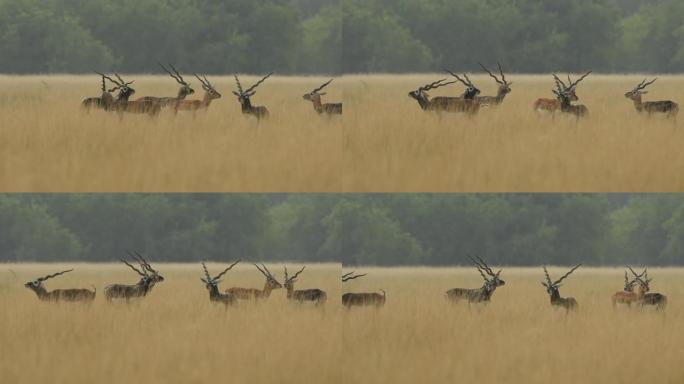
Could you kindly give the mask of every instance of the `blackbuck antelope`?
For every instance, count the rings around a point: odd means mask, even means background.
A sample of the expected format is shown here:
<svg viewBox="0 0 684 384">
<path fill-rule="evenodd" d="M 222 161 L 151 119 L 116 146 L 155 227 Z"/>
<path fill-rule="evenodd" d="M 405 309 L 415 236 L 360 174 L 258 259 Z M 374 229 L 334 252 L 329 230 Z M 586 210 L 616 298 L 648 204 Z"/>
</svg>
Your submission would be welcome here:
<svg viewBox="0 0 684 384">
<path fill-rule="evenodd" d="M 238 299 L 257 299 L 268 298 L 274 289 L 279 289 L 283 287 L 270 272 L 263 263 L 261 268 L 256 264 L 253 265 L 265 276 L 265 281 L 264 288 L 261 290 L 253 288 L 232 287 L 224 291 L 231 294 Z"/>
<path fill-rule="evenodd" d="M 238 98 L 238 100 L 241 105 L 241 110 L 243 114 L 253 115 L 259 120 L 263 118 L 267 118 L 269 115 L 268 109 L 264 106 L 252 106 L 250 98 L 256 94 L 255 89 L 269 77 L 274 73 L 269 73 L 249 88 L 244 91 L 237 75 L 234 75 L 238 91 L 232 91 Z"/>
<path fill-rule="evenodd" d="M 220 278 L 237 264 L 240 262 L 238 260 L 225 269 L 219 274 L 212 278 L 209 274 L 206 266 L 204 262 L 201 263 L 204 271 L 205 276 L 204 278 L 200 278 L 202 282 L 204 282 L 207 289 L 209 293 L 209 298 L 211 302 L 216 303 L 221 303 L 227 306 L 230 305 L 235 304 L 237 300 L 233 294 L 227 292 L 221 294 L 218 288 L 218 284 L 221 282 Z"/>
<path fill-rule="evenodd" d="M 34 291 L 41 301 L 68 301 L 73 302 L 80 301 L 89 302 L 94 300 L 96 295 L 96 290 L 91 291 L 86 289 L 58 289 L 49 291 L 43 286 L 43 282 L 51 278 L 73 271 L 73 269 L 70 269 L 42 277 L 32 281 L 27 282 L 24 286 Z"/>
<path fill-rule="evenodd" d="M 499 84 L 496 96 L 477 96 L 476 98 L 479 102 L 481 106 L 497 106 L 502 103 L 507 94 L 511 92 L 510 86 L 514 83 L 506 81 L 501 65 L 497 62 L 498 67 L 501 78 L 500 79 L 490 71 L 482 64 L 478 63 L 482 68 L 486 72 L 495 80 L 497 84 Z"/>
<path fill-rule="evenodd" d="M 320 91 L 331 83 L 334 79 L 330 79 L 330 80 L 312 91 L 304 95 L 302 99 L 310 101 L 313 103 L 314 110 L 319 114 L 326 114 L 329 116 L 337 114 L 342 114 L 342 103 L 321 103 L 321 97 L 327 93 L 320 93 Z"/>
<path fill-rule="evenodd" d="M 173 71 L 173 73 L 166 68 L 163 64 L 159 63 L 160 66 L 181 86 L 176 97 L 158 97 L 148 96 L 137 99 L 136 101 L 158 103 L 162 108 L 176 105 L 180 100 L 184 100 L 188 96 L 194 93 L 194 92 L 189 83 L 186 82 L 181 75 L 171 63 L 169 65 Z"/>
<path fill-rule="evenodd" d="M 457 302 L 465 298 L 469 303 L 488 303 L 497 287 L 505 285 L 505 281 L 500 279 L 499 277 L 501 270 L 496 273 L 493 272 L 481 258 L 476 256 L 477 260 L 470 258 L 481 275 L 485 282 L 482 287 L 477 289 L 457 288 L 452 289 L 446 292 L 447 298 L 453 302 Z"/>
<path fill-rule="evenodd" d="M 657 310 L 661 310 L 665 309 L 667 302 L 667 298 L 665 295 L 658 293 L 650 293 L 650 283 L 652 279 L 648 277 L 647 271 L 645 268 L 642 277 L 636 277 L 640 275 L 638 275 L 630 268 L 629 268 L 632 273 L 639 284 L 639 288 L 637 292 L 637 303 L 642 307 L 647 305 L 654 306 Z"/>
<path fill-rule="evenodd" d="M 97 72 L 101 77 L 101 89 L 102 93 L 100 97 L 93 97 L 87 98 L 82 101 L 81 105 L 85 110 L 89 112 L 92 108 L 98 109 L 109 110 L 114 105 L 115 101 L 114 97 L 111 93 L 115 91 L 120 87 L 118 85 L 108 90 L 105 83 L 106 77 L 105 75 Z"/>
<path fill-rule="evenodd" d="M 342 304 L 347 307 L 358 306 L 374 305 L 377 307 L 383 306 L 386 301 L 386 292 L 380 288 L 382 295 L 378 293 L 345 293 L 342 297 Z M 342 275 L 342 283 L 365 276 L 367 274 L 355 275 L 353 271 L 346 274 Z"/>
<path fill-rule="evenodd" d="M 214 87 L 206 77 L 201 78 L 196 74 L 193 75 L 200 81 L 205 92 L 202 100 L 179 100 L 175 105 L 174 109 L 176 113 L 180 110 L 183 111 L 193 111 L 193 117 L 195 117 L 197 111 L 201 109 L 206 111 L 213 100 L 221 98 L 222 96 Z"/>
<path fill-rule="evenodd" d="M 637 283 L 636 278 L 629 281 L 628 275 L 626 270 L 624 273 L 624 285 L 623 290 L 615 293 L 611 297 L 611 301 L 614 307 L 618 304 L 626 304 L 629 306 L 638 299 L 637 294 L 634 290 Z M 641 277 L 643 274 L 637 276 Z"/>
<path fill-rule="evenodd" d="M 639 113 L 646 112 L 650 118 L 650 116 L 655 113 L 664 113 L 669 118 L 671 117 L 676 119 L 679 109 L 679 105 L 671 100 L 643 102 L 641 96 L 649 92 L 644 90 L 646 87 L 654 83 L 657 79 L 657 78 L 649 82 L 645 79 L 633 89 L 625 94 L 625 97 L 632 100 L 636 109 Z"/>
<path fill-rule="evenodd" d="M 438 97 L 431 99 L 427 92 L 427 91 L 455 83 L 455 81 L 445 82 L 447 79 L 442 79 L 422 86 L 415 90 L 408 93 L 408 96 L 416 100 L 421 108 L 426 111 L 449 111 L 450 104 L 446 97 Z"/>
<path fill-rule="evenodd" d="M 481 92 L 472 82 L 466 74 L 463 74 L 463 78 L 448 69 L 444 70 L 460 82 L 466 87 L 462 97 L 455 97 L 445 98 L 452 103 L 452 108 L 458 112 L 464 112 L 471 115 L 478 113 L 480 108 L 480 104 L 478 96 Z"/>
<path fill-rule="evenodd" d="M 533 105 L 534 110 L 539 113 L 551 113 L 554 117 L 556 111 L 561 110 L 561 102 L 557 96 L 555 99 L 541 98 L 536 100 Z M 570 86 L 567 85 L 554 74 L 553 74 L 555 85 L 560 89 L 562 85 L 563 92 L 571 103 L 579 100 L 579 99 L 576 93 L 576 85 L 592 71 L 590 71 L 584 75 L 574 84 L 569 75 L 568 76 L 568 82 Z M 558 92 L 552 89 L 552 91 L 555 95 Z"/>
<path fill-rule="evenodd" d="M 285 279 L 283 284 L 287 292 L 287 298 L 294 301 L 300 302 L 313 302 L 317 305 L 325 303 L 327 299 L 327 293 L 319 289 L 294 290 L 294 284 L 298 275 L 306 268 L 304 267 L 297 272 L 292 277 L 288 277 L 287 267 L 285 265 L 284 270 Z"/>
<path fill-rule="evenodd" d="M 129 86 L 135 81 L 126 82 L 117 74 L 115 74 L 118 80 L 115 80 L 109 77 L 105 77 L 112 82 L 118 85 L 119 92 L 112 109 L 110 109 L 118 113 L 120 118 L 122 118 L 124 113 L 148 114 L 150 116 L 157 116 L 161 110 L 161 105 L 153 101 L 138 100 L 130 101 L 129 98 L 135 93 L 135 89 Z"/>
<path fill-rule="evenodd" d="M 129 252 L 129 253 L 138 263 L 141 269 L 139 270 L 124 259 L 119 260 L 132 269 L 141 276 L 140 280 L 134 285 L 112 284 L 105 287 L 105 296 L 108 301 L 112 301 L 114 299 L 123 299 L 127 301 L 133 298 L 145 297 L 151 291 L 155 284 L 165 280 L 156 270 L 155 271 L 143 257 L 138 254 L 134 255 Z"/>
<path fill-rule="evenodd" d="M 587 116 L 589 112 L 586 106 L 579 104 L 575 105 L 571 103 L 572 95 L 575 95 L 575 90 L 578 83 L 592 72 L 588 72 L 575 82 L 571 82 L 569 87 L 565 87 L 558 77 L 554 74 L 557 90 L 553 90 L 553 92 L 557 97 L 560 104 L 560 108 L 561 112 L 573 115 L 578 119 Z"/>
<path fill-rule="evenodd" d="M 562 281 L 566 278 L 578 268 L 582 265 L 578 264 L 560 278 L 554 282 L 552 282 L 545 265 L 543 268 L 545 275 L 547 281 L 541 283 L 545 288 L 550 297 L 550 302 L 552 306 L 556 306 L 561 307 L 567 310 L 575 310 L 578 306 L 577 301 L 572 297 L 568 297 L 564 298 L 560 296 L 559 290 Z"/>
</svg>

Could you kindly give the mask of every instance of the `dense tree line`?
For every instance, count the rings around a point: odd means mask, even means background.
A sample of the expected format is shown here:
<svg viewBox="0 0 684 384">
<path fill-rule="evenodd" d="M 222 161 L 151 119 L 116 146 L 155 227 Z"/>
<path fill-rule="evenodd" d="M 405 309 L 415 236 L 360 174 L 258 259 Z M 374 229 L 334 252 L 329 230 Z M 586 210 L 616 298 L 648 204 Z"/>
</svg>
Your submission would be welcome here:
<svg viewBox="0 0 684 384">
<path fill-rule="evenodd" d="M 518 72 L 577 71 L 588 69 L 607 72 L 645 71 L 650 72 L 684 72 L 684 3 L 680 0 L 244 0 L 219 1 L 204 0 L 0 0 L 0 73 L 66 72 L 81 73 L 96 70 L 116 70 L 122 72 L 158 72 L 156 61 L 171 62 L 188 71 L 216 73 L 276 71 L 280 73 L 395 72 L 440 70 L 445 66 L 460 70 L 478 70 L 477 60 L 492 64 L 499 59 L 509 70 Z"/>
<path fill-rule="evenodd" d="M 182 261 L 243 259 L 247 260 L 338 261 L 348 265 L 453 265 L 467 263 L 467 253 L 483 255 L 494 263 L 511 265 L 568 264 L 580 262 L 593 265 L 621 265 L 627 263 L 658 265 L 684 265 L 684 195 L 510 194 L 371 194 L 302 194 L 294 195 L 272 194 L 67 194 L 0 195 L 0 261 L 49 261 L 66 260 L 111 261 L 123 256 L 128 249 L 143 251 L 155 260 Z"/>
</svg>

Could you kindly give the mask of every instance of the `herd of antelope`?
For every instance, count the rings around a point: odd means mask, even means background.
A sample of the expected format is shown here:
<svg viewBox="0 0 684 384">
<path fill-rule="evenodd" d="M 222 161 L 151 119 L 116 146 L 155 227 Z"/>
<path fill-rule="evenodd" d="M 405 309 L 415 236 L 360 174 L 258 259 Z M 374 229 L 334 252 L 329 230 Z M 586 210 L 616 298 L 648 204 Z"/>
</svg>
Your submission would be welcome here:
<svg viewBox="0 0 684 384">
<path fill-rule="evenodd" d="M 222 277 L 241 261 L 237 260 L 212 278 L 205 263 L 201 263 L 203 275 L 200 279 L 209 293 L 209 302 L 232 306 L 240 300 L 267 300 L 273 290 L 285 288 L 287 299 L 293 302 L 321 305 L 328 301 L 326 292 L 317 288 L 294 290 L 294 284 L 305 267 L 290 276 L 285 265 L 282 285 L 265 265 L 253 264 L 265 278 L 263 289 L 238 287 L 229 288 L 222 292 L 218 287 Z M 120 300 L 128 301 L 146 296 L 157 283 L 165 280 L 139 253 L 128 253 L 138 263 L 139 269 L 124 259 L 119 260 L 141 276 L 139 281 L 133 285 L 119 284 L 112 284 L 105 287 L 104 292 L 107 301 Z M 641 274 L 637 274 L 631 267 L 627 267 L 634 277 L 630 280 L 626 270 L 623 290 L 612 295 L 611 299 L 613 306 L 620 304 L 644 306 L 652 306 L 659 310 L 664 309 L 667 303 L 667 298 L 664 294 L 650 292 L 650 281 L 646 268 Z M 501 270 L 494 272 L 481 257 L 470 258 L 485 282 L 481 288 L 454 288 L 446 291 L 446 298 L 451 302 L 458 302 L 464 300 L 469 304 L 490 302 L 496 288 L 507 284 L 500 278 Z M 96 295 L 96 290 L 80 289 L 60 289 L 49 291 L 43 286 L 43 281 L 74 271 L 70 269 L 45 276 L 25 283 L 25 287 L 33 290 L 41 301 L 69 301 L 92 302 Z M 545 281 L 540 282 L 550 296 L 550 305 L 569 311 L 577 309 L 579 303 L 572 297 L 561 297 L 559 290 L 562 282 L 582 265 L 575 266 L 557 280 L 552 281 L 545 265 L 543 268 Z M 383 306 L 386 302 L 386 291 L 379 289 L 382 294 L 375 292 L 351 292 L 342 294 L 342 304 L 347 308 L 355 306 Z M 342 284 L 367 275 L 357 274 L 353 271 L 341 275 Z"/>
<path fill-rule="evenodd" d="M 497 63 L 499 71 L 499 76 L 493 73 L 482 64 L 478 63 L 487 74 L 494 79 L 498 86 L 497 96 L 478 96 L 481 92 L 465 73 L 462 77 L 447 69 L 444 70 L 456 80 L 449 81 L 445 78 L 422 86 L 407 95 L 416 100 L 422 110 L 437 112 L 457 112 L 472 115 L 477 114 L 481 107 L 495 107 L 501 104 L 511 91 L 512 82 L 507 81 L 501 65 Z M 556 98 L 541 98 L 536 100 L 533 105 L 533 110 L 541 114 L 550 114 L 554 118 L 557 111 L 573 116 L 577 119 L 588 116 L 589 110 L 585 105 L 572 103 L 579 101 L 576 91 L 577 85 L 591 73 L 590 70 L 574 82 L 569 75 L 567 84 L 554 73 L 553 78 L 556 86 L 552 91 Z M 633 101 L 636 110 L 640 113 L 644 112 L 649 116 L 659 113 L 665 114 L 669 118 L 676 120 L 679 109 L 678 104 L 672 101 L 642 101 L 642 95 L 648 92 L 643 90 L 658 79 L 649 82 L 645 79 L 633 89 L 625 93 L 625 97 Z M 426 92 L 458 82 L 462 83 L 465 87 L 465 91 L 459 96 L 442 96 L 431 98 Z"/>
<path fill-rule="evenodd" d="M 161 67 L 180 85 L 176 97 L 160 97 L 146 96 L 133 100 L 129 99 L 136 91 L 130 86 L 134 81 L 127 82 L 118 74 L 114 74 L 115 79 L 100 72 L 96 72 L 101 78 L 101 95 L 97 97 L 91 97 L 82 101 L 81 106 L 87 111 L 94 109 L 115 112 L 122 118 L 124 113 L 145 114 L 153 117 L 158 115 L 162 110 L 172 110 L 175 116 L 179 111 L 191 111 L 194 118 L 197 111 L 206 111 L 214 100 L 221 98 L 222 96 L 205 76 L 194 75 L 201 84 L 205 92 L 202 100 L 189 100 L 185 98 L 195 93 L 194 89 L 173 66 L 169 64 L 170 70 L 160 63 Z M 256 93 L 256 88 L 274 73 L 269 73 L 247 89 L 244 89 L 237 75 L 234 76 L 237 89 L 233 91 L 241 107 L 241 111 L 244 115 L 253 116 L 258 120 L 269 117 L 268 107 L 252 105 L 251 99 Z M 323 103 L 321 97 L 327 93 L 321 91 L 333 81 L 333 78 L 313 90 L 303 95 L 303 99 L 312 102 L 314 110 L 320 115 L 333 116 L 342 114 L 342 103 Z M 111 82 L 114 87 L 107 89 L 106 81 Z M 119 91 L 115 98 L 113 93 Z"/>
</svg>

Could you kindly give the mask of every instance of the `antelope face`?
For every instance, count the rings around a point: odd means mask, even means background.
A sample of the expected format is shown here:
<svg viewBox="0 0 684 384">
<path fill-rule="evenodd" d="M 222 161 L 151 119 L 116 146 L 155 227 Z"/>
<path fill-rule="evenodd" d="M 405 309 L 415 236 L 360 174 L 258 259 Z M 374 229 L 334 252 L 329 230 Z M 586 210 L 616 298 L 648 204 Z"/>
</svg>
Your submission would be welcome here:
<svg viewBox="0 0 684 384">
<path fill-rule="evenodd" d="M 268 279 L 267 280 L 270 289 L 276 289 L 283 288 L 283 285 L 277 281 L 273 279 L 270 278 Z"/>
<path fill-rule="evenodd" d="M 504 95 L 505 95 L 509 94 L 512 90 L 509 84 L 505 84 L 505 85 L 500 86 L 500 92 Z"/>
<path fill-rule="evenodd" d="M 480 94 L 481 91 L 477 88 L 471 86 L 467 88 L 464 95 L 464 98 L 469 99 L 473 98 L 479 94 Z"/>
<path fill-rule="evenodd" d="M 414 99 L 419 100 L 427 98 L 427 95 L 424 91 L 420 90 L 416 90 L 408 93 L 408 96 Z"/>
<path fill-rule="evenodd" d="M 320 100 L 320 98 L 321 94 L 316 93 L 312 92 L 313 93 L 308 93 L 304 95 L 303 94 L 303 99 L 309 101 L 315 101 L 316 99 Z"/>
<path fill-rule="evenodd" d="M 181 91 L 180 91 L 183 96 L 187 96 L 193 94 L 194 94 L 195 91 L 188 85 L 184 85 L 181 89 Z"/>
<path fill-rule="evenodd" d="M 41 282 L 34 280 L 35 281 L 30 281 L 24 284 L 25 287 L 30 289 L 34 289 L 39 287 L 41 286 Z"/>
<path fill-rule="evenodd" d="M 205 86 L 203 86 L 203 88 L 207 94 L 208 94 L 210 99 L 218 99 L 222 97 L 222 95 L 213 88 L 209 88 Z M 234 92 L 235 94 L 239 96 L 238 94 Z"/>
<path fill-rule="evenodd" d="M 625 97 L 632 100 L 637 100 L 637 101 L 641 99 L 642 94 L 646 93 L 647 92 L 634 91 L 630 91 L 626 93 L 625 92 Z"/>
</svg>

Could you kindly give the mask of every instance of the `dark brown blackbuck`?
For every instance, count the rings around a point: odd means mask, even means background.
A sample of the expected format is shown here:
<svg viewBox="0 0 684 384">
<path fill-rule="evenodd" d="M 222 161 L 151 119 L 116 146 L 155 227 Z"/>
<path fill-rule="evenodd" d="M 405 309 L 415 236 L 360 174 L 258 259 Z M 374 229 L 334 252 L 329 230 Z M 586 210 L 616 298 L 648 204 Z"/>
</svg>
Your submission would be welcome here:
<svg viewBox="0 0 684 384">
<path fill-rule="evenodd" d="M 443 69 L 448 73 L 455 78 L 465 86 L 465 90 L 461 97 L 451 97 L 445 98 L 452 103 L 452 108 L 457 112 L 463 112 L 469 115 L 473 115 L 478 113 L 480 109 L 480 104 L 478 96 L 481 93 L 480 89 L 475 86 L 466 74 L 461 77 L 448 69 Z"/>
<path fill-rule="evenodd" d="M 91 302 L 95 299 L 97 289 L 93 288 L 93 292 L 87 289 L 56 289 L 48 292 L 42 283 L 47 280 L 72 271 L 74 270 L 72 269 L 67 270 L 44 276 L 28 282 L 24 286 L 34 291 L 41 301 L 48 301 Z"/>
<path fill-rule="evenodd" d="M 239 259 L 213 278 L 210 276 L 207 268 L 205 262 L 201 262 L 205 276 L 206 277 L 200 277 L 201 281 L 205 283 L 205 286 L 209 293 L 209 298 L 212 303 L 218 303 L 227 306 L 235 304 L 237 301 L 236 297 L 230 293 L 221 293 L 217 285 L 221 282 L 220 278 L 237 264 L 241 261 Z"/>
<path fill-rule="evenodd" d="M 546 267 L 545 265 L 543 268 L 545 274 L 546 282 L 541 283 L 545 288 L 550 297 L 550 302 L 552 306 L 564 308 L 567 311 L 576 310 L 578 306 L 577 301 L 572 297 L 561 297 L 559 291 L 560 286 L 562 286 L 561 282 L 582 265 L 578 264 L 560 278 L 554 282 L 552 282 Z"/>
<path fill-rule="evenodd" d="M 618 304 L 625 304 L 629 306 L 638 300 L 637 293 L 633 290 L 638 283 L 636 278 L 629 280 L 627 270 L 624 273 L 624 285 L 623 290 L 615 293 L 611 296 L 611 301 L 614 307 Z M 643 274 L 637 276 L 641 277 Z M 628 268 L 632 268 L 628 266 Z"/>
<path fill-rule="evenodd" d="M 263 263 L 261 269 L 258 264 L 253 264 L 265 278 L 264 288 L 261 290 L 254 288 L 249 288 L 235 287 L 225 290 L 226 293 L 230 293 L 238 299 L 246 300 L 251 299 L 255 300 L 268 298 L 273 290 L 283 288 L 282 284 L 273 276 Z"/>
<path fill-rule="evenodd" d="M 175 104 L 174 109 L 176 113 L 179 111 L 192 111 L 194 118 L 198 110 L 207 110 L 213 100 L 221 98 L 222 96 L 204 75 L 201 79 L 199 75 L 195 74 L 193 75 L 199 80 L 202 85 L 202 87 L 205 92 L 202 100 L 180 100 Z"/>
<path fill-rule="evenodd" d="M 566 87 L 558 77 L 554 74 L 557 89 L 552 91 L 556 96 L 559 103 L 561 112 L 575 116 L 578 120 L 582 117 L 586 117 L 589 113 L 588 109 L 585 105 L 579 104 L 572 104 L 573 94 L 576 98 L 575 90 L 579 82 L 580 82 L 592 72 L 589 71 L 575 82 L 571 82 L 569 86 Z"/>
<path fill-rule="evenodd" d="M 303 99 L 307 100 L 312 102 L 314 109 L 318 114 L 325 114 L 329 116 L 342 114 L 342 103 L 322 103 L 321 96 L 326 95 L 326 93 L 321 93 L 320 91 L 331 83 L 334 79 L 331 79 L 310 92 L 303 95 Z"/>
<path fill-rule="evenodd" d="M 117 85 L 119 91 L 114 104 L 110 110 L 118 113 L 120 118 L 123 118 L 123 113 L 146 114 L 152 117 L 157 116 L 161 110 L 161 105 L 155 101 L 135 100 L 131 101 L 130 98 L 136 91 L 130 85 L 135 81 L 126 82 L 119 75 L 115 73 L 116 80 L 106 76 L 106 78 Z"/>
<path fill-rule="evenodd" d="M 378 307 L 383 306 L 386 301 L 386 293 L 383 289 L 378 289 L 382 292 L 382 296 L 378 293 L 373 292 L 347 293 L 343 294 L 342 299 L 342 304 L 348 308 L 355 306 L 367 306 L 372 305 Z M 342 283 L 365 276 L 366 274 L 355 275 L 353 271 L 342 275 Z"/>
<path fill-rule="evenodd" d="M 287 299 L 301 303 L 306 302 L 312 302 L 318 305 L 325 303 L 327 300 L 327 296 L 326 292 L 316 288 L 312 289 L 298 290 L 294 290 L 294 284 L 297 280 L 297 277 L 304 271 L 305 267 L 303 267 L 291 277 L 288 277 L 287 267 L 285 265 L 284 270 L 285 279 L 283 284 L 287 292 Z"/>
<path fill-rule="evenodd" d="M 91 97 L 86 99 L 82 101 L 81 106 L 88 112 L 92 109 L 96 109 L 109 110 L 114 105 L 115 99 L 111 92 L 116 91 L 119 87 L 118 85 L 110 89 L 106 89 L 106 83 L 105 83 L 107 76 L 98 72 L 95 72 L 101 76 L 101 96 L 97 97 Z"/>
<path fill-rule="evenodd" d="M 253 106 L 251 102 L 251 98 L 256 93 L 255 89 L 274 73 L 269 73 L 258 81 L 247 90 L 243 90 L 241 84 L 237 75 L 234 75 L 238 91 L 233 91 L 233 94 L 237 96 L 238 101 L 241 105 L 241 110 L 243 114 L 255 116 L 259 120 L 269 117 L 269 110 L 264 106 Z"/>
<path fill-rule="evenodd" d="M 497 106 L 503 102 L 507 94 L 511 93 L 511 89 L 510 87 L 513 83 L 506 80 L 504 73 L 500 64 L 497 61 L 497 64 L 501 78 L 500 79 L 490 71 L 482 64 L 478 63 L 483 70 L 489 74 L 489 76 L 493 78 L 499 86 L 498 85 L 497 96 L 477 96 L 476 98 L 481 106 Z"/>
<path fill-rule="evenodd" d="M 499 278 L 501 270 L 495 273 L 492 270 L 480 257 L 476 256 L 476 259 L 469 257 L 484 280 L 485 281 L 483 286 L 477 289 L 459 288 L 452 289 L 446 292 L 446 297 L 453 302 L 458 302 L 466 299 L 469 304 L 474 303 L 488 303 L 497 287 L 505 285 L 505 281 Z"/>
<path fill-rule="evenodd" d="M 556 94 L 558 90 L 551 90 L 557 97 L 552 99 L 542 98 L 536 100 L 533 105 L 534 110 L 539 113 L 549 113 L 554 117 L 556 111 L 561 110 L 561 101 Z M 576 87 L 579 82 L 591 72 L 591 71 L 584 75 L 576 82 L 572 81 L 568 74 L 568 85 L 558 78 L 556 74 L 553 74 L 555 84 L 557 88 L 561 88 L 567 99 L 571 102 L 575 102 L 579 100 L 579 98 L 576 93 Z"/>
<path fill-rule="evenodd" d="M 670 100 L 652 101 L 644 102 L 641 96 L 649 92 L 644 90 L 645 88 L 654 83 L 657 79 L 657 78 L 649 82 L 645 79 L 633 89 L 625 93 L 625 97 L 632 100 L 638 113 L 646 113 L 649 117 L 656 113 L 660 113 L 665 114 L 668 118 L 672 118 L 676 120 L 677 114 L 678 116 L 679 107 L 677 103 Z"/>
<path fill-rule="evenodd" d="M 129 263 L 124 259 L 119 260 L 129 267 L 141 277 L 137 283 L 132 285 L 118 284 L 112 284 L 105 287 L 105 296 L 108 301 L 116 299 L 122 299 L 128 301 L 131 299 L 143 297 L 147 295 L 157 283 L 164 281 L 164 278 L 155 270 L 149 264 L 139 253 L 133 254 L 129 252 L 129 255 L 138 262 L 140 269 L 138 269 Z"/>
<path fill-rule="evenodd" d="M 166 68 L 163 64 L 159 63 L 163 70 L 180 85 L 178 92 L 176 97 L 158 97 L 148 96 L 137 99 L 137 101 L 158 103 L 162 108 L 176 105 L 179 101 L 183 100 L 188 96 L 194 93 L 194 89 L 185 81 L 181 75 L 172 64 L 169 64 L 173 72 Z"/>
<path fill-rule="evenodd" d="M 667 305 L 667 297 L 660 293 L 650 293 L 650 283 L 652 279 L 648 277 L 647 269 L 645 268 L 640 278 L 631 268 L 629 268 L 632 273 L 639 284 L 639 288 L 637 291 L 637 303 L 641 306 L 652 306 L 656 308 L 656 310 L 664 310 Z"/>
</svg>

